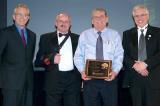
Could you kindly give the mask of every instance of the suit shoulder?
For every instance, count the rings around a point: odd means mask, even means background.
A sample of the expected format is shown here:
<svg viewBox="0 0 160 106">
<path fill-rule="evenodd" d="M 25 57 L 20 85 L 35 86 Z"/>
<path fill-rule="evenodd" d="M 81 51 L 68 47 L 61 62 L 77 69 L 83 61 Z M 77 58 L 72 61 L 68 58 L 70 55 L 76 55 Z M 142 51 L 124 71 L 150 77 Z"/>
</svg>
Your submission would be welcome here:
<svg viewBox="0 0 160 106">
<path fill-rule="evenodd" d="M 160 27 L 149 26 L 149 28 L 150 28 L 155 31 L 160 31 Z"/>
<path fill-rule="evenodd" d="M 79 35 L 75 33 L 70 33 L 75 36 L 79 36 Z"/>
<path fill-rule="evenodd" d="M 124 33 L 131 32 L 135 30 L 137 28 L 134 27 L 129 29 L 128 29 L 123 32 Z"/>
<path fill-rule="evenodd" d="M 71 36 L 77 38 L 78 40 L 79 36 L 79 35 L 74 33 L 71 33 Z"/>
<path fill-rule="evenodd" d="M 37 34 L 31 30 L 27 28 L 27 30 L 28 30 L 30 34 L 35 35 Z"/>
<path fill-rule="evenodd" d="M 12 30 L 13 30 L 13 26 L 9 26 L 4 28 L 3 27 L 0 31 L 1 33 L 4 32 L 2 33 L 7 32 L 8 32 Z"/>
<path fill-rule="evenodd" d="M 128 29 L 123 32 L 123 36 L 127 36 L 128 35 L 129 37 L 130 34 L 135 32 L 136 30 L 136 28 L 134 27 L 129 29 Z"/>
<path fill-rule="evenodd" d="M 56 36 L 56 33 L 54 32 L 51 32 L 43 34 L 39 37 L 42 39 L 49 39 L 53 37 L 54 36 Z"/>
</svg>

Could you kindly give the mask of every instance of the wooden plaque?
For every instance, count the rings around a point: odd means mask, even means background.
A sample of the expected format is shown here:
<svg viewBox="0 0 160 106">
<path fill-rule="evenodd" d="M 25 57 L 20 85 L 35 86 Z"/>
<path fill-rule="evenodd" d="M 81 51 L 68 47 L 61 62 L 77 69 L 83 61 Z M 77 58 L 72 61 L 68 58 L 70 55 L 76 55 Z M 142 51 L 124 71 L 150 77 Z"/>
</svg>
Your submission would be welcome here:
<svg viewBox="0 0 160 106">
<path fill-rule="evenodd" d="M 111 68 L 112 62 L 111 60 L 101 60 L 87 59 L 86 62 L 85 73 L 88 78 L 101 79 L 105 79 L 109 77 L 109 73 L 111 72 Z"/>
</svg>

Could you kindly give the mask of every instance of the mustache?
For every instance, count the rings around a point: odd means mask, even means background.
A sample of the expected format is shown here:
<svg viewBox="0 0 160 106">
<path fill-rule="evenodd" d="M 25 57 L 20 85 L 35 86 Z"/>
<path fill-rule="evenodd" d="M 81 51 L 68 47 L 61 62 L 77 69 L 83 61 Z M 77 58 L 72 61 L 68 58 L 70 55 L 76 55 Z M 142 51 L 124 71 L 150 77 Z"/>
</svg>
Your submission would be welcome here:
<svg viewBox="0 0 160 106">
<path fill-rule="evenodd" d="M 65 25 L 60 25 L 60 27 L 65 27 Z"/>
</svg>

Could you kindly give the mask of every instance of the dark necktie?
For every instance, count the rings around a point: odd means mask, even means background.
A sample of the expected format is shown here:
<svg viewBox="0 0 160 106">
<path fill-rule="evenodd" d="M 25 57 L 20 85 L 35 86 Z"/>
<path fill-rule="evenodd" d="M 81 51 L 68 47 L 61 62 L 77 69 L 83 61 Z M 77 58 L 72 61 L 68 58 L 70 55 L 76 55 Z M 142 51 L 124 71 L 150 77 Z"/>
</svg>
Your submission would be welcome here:
<svg viewBox="0 0 160 106">
<path fill-rule="evenodd" d="M 26 40 L 24 35 L 24 31 L 25 30 L 21 29 L 21 35 L 22 41 L 24 46 L 26 46 Z"/>
<path fill-rule="evenodd" d="M 101 32 L 99 32 L 101 31 L 97 32 L 99 36 L 98 36 L 96 44 L 96 59 L 99 60 L 103 60 L 103 41 L 101 36 Z"/>
<path fill-rule="evenodd" d="M 59 33 L 59 37 L 66 36 L 68 35 L 68 33 L 66 34 Z"/>
<path fill-rule="evenodd" d="M 143 29 L 139 30 L 141 31 L 141 36 L 140 34 L 139 42 L 138 55 L 138 60 L 143 61 L 147 58 L 146 48 L 146 44 L 145 37 L 143 33 L 144 30 Z"/>
</svg>

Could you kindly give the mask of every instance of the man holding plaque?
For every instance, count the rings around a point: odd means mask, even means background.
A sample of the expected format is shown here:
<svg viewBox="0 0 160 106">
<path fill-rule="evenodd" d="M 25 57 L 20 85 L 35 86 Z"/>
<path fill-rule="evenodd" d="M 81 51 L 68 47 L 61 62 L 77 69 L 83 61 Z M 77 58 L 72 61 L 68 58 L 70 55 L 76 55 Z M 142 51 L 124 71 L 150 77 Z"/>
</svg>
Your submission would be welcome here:
<svg viewBox="0 0 160 106">
<path fill-rule="evenodd" d="M 133 8 L 132 15 L 136 26 L 128 30 L 124 31 L 123 36 L 124 57 L 124 65 L 125 73 L 124 85 L 128 85 L 130 86 L 130 90 L 133 103 L 133 106 L 160 106 L 160 99 L 159 101 L 160 95 L 160 28 L 155 27 L 151 26 L 148 24 L 149 20 L 149 11 L 146 6 L 142 5 L 138 5 Z"/>
<path fill-rule="evenodd" d="M 75 54 L 74 59 L 75 64 L 81 74 L 81 76 L 84 81 L 84 90 L 83 94 L 84 100 L 84 106 L 117 106 L 117 80 L 116 76 L 117 76 L 122 67 L 123 55 L 123 50 L 120 36 L 117 31 L 113 30 L 108 27 L 106 27 L 108 24 L 108 18 L 106 10 L 102 8 L 98 8 L 92 11 L 92 25 L 93 27 L 81 33 L 78 44 Z M 103 75 L 103 74 L 106 71 L 110 72 L 104 76 Z"/>
</svg>

